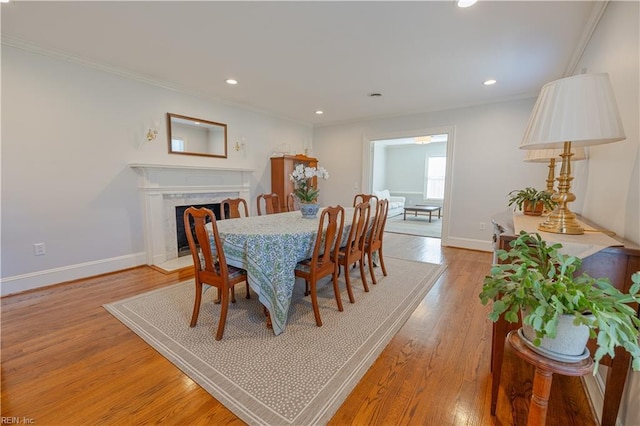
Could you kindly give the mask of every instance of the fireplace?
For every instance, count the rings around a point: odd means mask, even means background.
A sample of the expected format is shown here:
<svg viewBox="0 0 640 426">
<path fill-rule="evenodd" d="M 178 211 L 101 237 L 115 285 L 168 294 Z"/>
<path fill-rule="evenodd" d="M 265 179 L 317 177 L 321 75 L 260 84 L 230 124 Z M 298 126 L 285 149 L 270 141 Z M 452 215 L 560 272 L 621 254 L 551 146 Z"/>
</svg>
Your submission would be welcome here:
<svg viewBox="0 0 640 426">
<path fill-rule="evenodd" d="M 221 214 L 220 203 L 213 204 L 202 204 L 190 206 L 188 205 L 175 207 L 176 229 L 176 241 L 178 257 L 186 256 L 190 255 L 190 249 L 187 238 L 187 234 L 184 223 L 184 213 L 186 209 L 190 207 L 201 208 L 206 208 L 212 210 L 217 220 L 222 220 Z M 193 233 L 194 226 L 193 218 L 190 221 L 190 227 Z"/>
<path fill-rule="evenodd" d="M 196 205 L 218 205 L 218 215 L 220 202 L 227 198 L 245 198 L 251 209 L 250 180 L 253 175 L 253 169 L 233 169 L 199 166 L 187 166 L 144 164 L 129 164 L 140 176 L 139 190 L 142 196 L 145 249 L 148 265 L 158 265 L 180 257 L 177 239 L 177 226 L 176 207 Z"/>
</svg>

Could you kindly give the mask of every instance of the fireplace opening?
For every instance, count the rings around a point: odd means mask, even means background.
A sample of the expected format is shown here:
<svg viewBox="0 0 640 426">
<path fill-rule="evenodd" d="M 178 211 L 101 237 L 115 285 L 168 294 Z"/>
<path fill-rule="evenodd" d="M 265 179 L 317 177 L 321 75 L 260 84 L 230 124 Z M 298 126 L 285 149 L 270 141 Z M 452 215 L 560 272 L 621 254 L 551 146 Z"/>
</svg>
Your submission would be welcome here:
<svg viewBox="0 0 640 426">
<path fill-rule="evenodd" d="M 187 208 L 192 207 L 200 208 L 204 207 L 212 210 L 217 220 L 221 220 L 222 218 L 220 212 L 220 203 L 216 203 L 214 204 L 205 204 L 193 205 L 177 206 L 175 207 L 176 217 L 176 231 L 178 257 L 186 256 L 190 255 L 190 250 L 184 225 L 184 212 Z M 190 226 L 193 231 L 194 225 L 193 220 L 190 217 Z"/>
</svg>

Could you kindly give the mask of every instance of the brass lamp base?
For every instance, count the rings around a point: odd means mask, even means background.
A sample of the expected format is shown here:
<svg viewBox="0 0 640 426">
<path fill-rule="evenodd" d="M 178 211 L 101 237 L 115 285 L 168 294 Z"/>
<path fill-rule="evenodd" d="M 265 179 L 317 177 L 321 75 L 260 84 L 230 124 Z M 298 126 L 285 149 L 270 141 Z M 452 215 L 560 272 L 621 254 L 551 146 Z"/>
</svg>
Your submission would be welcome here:
<svg viewBox="0 0 640 426">
<path fill-rule="evenodd" d="M 567 206 L 569 203 L 575 201 L 575 195 L 570 192 L 571 182 L 572 180 L 570 159 L 573 154 L 571 151 L 571 142 L 568 141 L 564 143 L 563 152 L 559 155 L 562 159 L 562 163 L 560 175 L 558 178 L 558 192 L 553 193 L 552 200 L 556 203 L 556 207 L 548 216 L 545 221 L 539 224 L 538 230 L 546 232 L 561 234 L 579 235 L 584 234 L 584 230 L 577 221 L 575 214 L 571 212 Z"/>
<path fill-rule="evenodd" d="M 557 208 L 552 212 L 550 213 L 547 219 L 538 225 L 538 230 L 546 232 L 561 234 L 578 235 L 584 234 L 584 229 L 578 222 L 574 213 L 567 209 Z"/>
</svg>

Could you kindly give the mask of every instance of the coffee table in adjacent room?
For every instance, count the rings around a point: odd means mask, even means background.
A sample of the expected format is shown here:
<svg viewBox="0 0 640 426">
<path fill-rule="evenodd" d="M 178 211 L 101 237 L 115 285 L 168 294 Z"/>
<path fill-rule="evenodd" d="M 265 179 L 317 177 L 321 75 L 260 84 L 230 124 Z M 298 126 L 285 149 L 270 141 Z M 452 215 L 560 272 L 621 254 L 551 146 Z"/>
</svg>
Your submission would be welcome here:
<svg viewBox="0 0 640 426">
<path fill-rule="evenodd" d="M 417 217 L 418 213 L 429 213 L 429 222 L 432 222 L 432 216 L 433 212 L 438 211 L 438 219 L 442 218 L 441 217 L 441 208 L 442 207 L 438 206 L 417 205 L 412 207 L 404 207 L 404 215 L 403 220 L 407 220 L 406 219 L 407 212 L 413 212 L 415 217 Z"/>
</svg>

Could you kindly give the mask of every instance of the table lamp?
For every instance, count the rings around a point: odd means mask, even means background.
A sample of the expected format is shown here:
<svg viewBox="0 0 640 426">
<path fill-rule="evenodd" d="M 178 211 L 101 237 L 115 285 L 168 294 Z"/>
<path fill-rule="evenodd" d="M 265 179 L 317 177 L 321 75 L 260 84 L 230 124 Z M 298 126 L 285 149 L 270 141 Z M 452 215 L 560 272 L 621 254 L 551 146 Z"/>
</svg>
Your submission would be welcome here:
<svg viewBox="0 0 640 426">
<path fill-rule="evenodd" d="M 572 146 L 579 147 L 610 143 L 625 139 L 624 131 L 608 73 L 578 75 L 557 80 L 544 85 L 532 111 L 520 148 L 525 149 L 561 149 L 562 164 L 558 181 L 558 190 L 552 198 L 557 204 L 555 208 L 539 226 L 537 230 L 554 233 L 579 235 L 585 232 L 578 222 L 574 213 L 566 206 L 577 198 L 570 192 L 572 179 L 571 168 Z"/>
<path fill-rule="evenodd" d="M 554 193 L 555 171 L 556 160 L 559 158 L 562 151 L 561 149 L 532 149 L 527 151 L 524 161 L 527 162 L 541 162 L 548 163 L 548 174 L 546 182 L 546 189 L 548 193 Z M 587 159 L 586 153 L 583 147 L 578 147 L 573 150 L 572 162 L 579 161 Z"/>
</svg>

